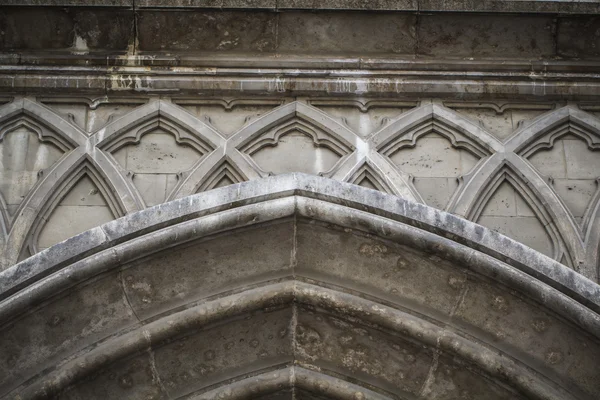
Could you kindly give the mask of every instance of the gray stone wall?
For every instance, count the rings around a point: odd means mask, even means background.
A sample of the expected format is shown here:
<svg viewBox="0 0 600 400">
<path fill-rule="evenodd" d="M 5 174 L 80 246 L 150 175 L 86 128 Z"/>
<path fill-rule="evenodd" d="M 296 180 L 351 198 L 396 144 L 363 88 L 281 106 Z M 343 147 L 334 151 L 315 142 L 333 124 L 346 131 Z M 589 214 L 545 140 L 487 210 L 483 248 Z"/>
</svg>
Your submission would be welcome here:
<svg viewBox="0 0 600 400">
<path fill-rule="evenodd" d="M 386 192 L 445 210 L 501 232 L 557 260 L 596 281 L 600 240 L 600 188 L 600 108 L 589 103 L 543 102 L 472 102 L 436 99 L 403 100 L 381 99 L 222 97 L 197 96 L 75 97 L 31 97 L 9 96 L 0 108 L 0 185 L 2 221 L 2 262 L 3 268 L 85 230 L 130 213 L 202 191 L 270 175 L 296 171 L 320 175 Z"/>
</svg>

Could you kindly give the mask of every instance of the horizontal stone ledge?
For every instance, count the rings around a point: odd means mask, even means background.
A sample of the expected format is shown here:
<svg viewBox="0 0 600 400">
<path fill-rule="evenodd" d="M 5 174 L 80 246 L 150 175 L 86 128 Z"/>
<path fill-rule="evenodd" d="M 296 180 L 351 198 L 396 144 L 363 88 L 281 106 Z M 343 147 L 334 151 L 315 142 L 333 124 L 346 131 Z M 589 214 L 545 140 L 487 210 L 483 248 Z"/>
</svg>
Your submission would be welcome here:
<svg viewBox="0 0 600 400">
<path fill-rule="evenodd" d="M 487 99 L 548 101 L 552 100 L 597 101 L 600 94 L 600 81 L 595 74 L 578 78 L 574 77 L 549 79 L 543 75 L 517 76 L 513 74 L 490 76 L 483 74 L 457 74 L 441 73 L 436 76 L 428 75 L 406 74 L 393 77 L 357 77 L 332 73 L 330 77 L 281 75 L 263 76 L 242 76 L 203 74 L 173 74 L 153 75 L 133 73 L 129 74 L 81 73 L 65 72 L 59 74 L 16 73 L 8 71 L 0 74 L 0 89 L 4 95 L 19 94 L 67 94 L 71 95 L 86 94 L 106 95 L 132 94 L 225 96 L 256 95 L 283 96 L 302 96 L 369 97 L 413 99 L 426 96 L 447 99 L 476 100 Z"/>
<path fill-rule="evenodd" d="M 337 73 L 353 74 L 357 72 L 335 70 L 359 70 L 363 73 L 374 71 L 379 74 L 408 73 L 412 71 L 434 72 L 443 72 L 452 71 L 464 73 L 475 72 L 492 72 L 529 75 L 533 73 L 544 74 L 589 74 L 600 77 L 600 60 L 553 60 L 474 58 L 452 58 L 384 56 L 335 56 L 303 54 L 287 54 L 283 53 L 259 55 L 239 54 L 227 54 L 210 52 L 197 55 L 157 53 L 123 54 L 119 55 L 98 53 L 90 54 L 16 52 L 0 54 L 0 71 L 11 71 L 16 73 L 26 71 L 46 71 L 50 73 L 77 71 L 124 73 L 128 71 L 157 74 L 180 73 L 200 73 L 205 72 L 213 74 L 290 74 L 296 76 L 310 74 L 330 75 Z"/>
<path fill-rule="evenodd" d="M 186 8 L 213 8 L 253 9 L 286 10 L 290 9 L 309 10 L 362 10 L 385 11 L 435 11 L 507 13 L 548 13 L 593 14 L 600 11 L 600 4 L 594 0 L 481 0 L 476 1 L 468 0 L 447 1 L 443 0 L 324 0 L 320 1 L 312 0 L 136 0 L 99 0 L 95 1 L 67 0 L 3 0 L 2 5 L 21 6 L 100 7 L 145 8 L 177 9 Z"/>
</svg>

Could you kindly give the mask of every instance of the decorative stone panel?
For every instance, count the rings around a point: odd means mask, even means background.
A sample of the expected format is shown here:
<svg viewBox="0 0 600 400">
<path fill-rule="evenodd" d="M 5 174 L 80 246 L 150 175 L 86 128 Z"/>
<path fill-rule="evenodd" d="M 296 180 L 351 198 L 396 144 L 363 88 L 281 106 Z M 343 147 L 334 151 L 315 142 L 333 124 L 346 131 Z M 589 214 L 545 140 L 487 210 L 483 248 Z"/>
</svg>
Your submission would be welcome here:
<svg viewBox="0 0 600 400">
<path fill-rule="evenodd" d="M 514 238 L 597 280 L 598 216 L 600 155 L 599 146 L 600 119 L 575 105 L 563 106 L 557 103 L 500 103 L 442 102 L 437 100 L 401 101 L 378 99 L 352 101 L 332 98 L 234 98 L 196 97 L 74 98 L 44 96 L 39 98 L 14 97 L 0 109 L 2 160 L 3 267 L 72 235 L 113 218 L 188 195 L 273 174 L 299 171 L 330 177 L 428 204 L 468 218 Z M 15 159 L 15 148 L 24 160 Z M 492 110 L 494 114 L 482 114 L 480 110 Z"/>
</svg>

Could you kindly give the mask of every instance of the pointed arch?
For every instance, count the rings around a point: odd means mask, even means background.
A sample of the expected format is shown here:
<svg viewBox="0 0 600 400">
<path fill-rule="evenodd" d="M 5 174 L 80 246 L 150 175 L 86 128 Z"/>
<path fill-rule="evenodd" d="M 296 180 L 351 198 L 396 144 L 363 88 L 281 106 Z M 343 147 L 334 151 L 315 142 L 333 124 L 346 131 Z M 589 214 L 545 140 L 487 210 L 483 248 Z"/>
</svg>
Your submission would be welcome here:
<svg viewBox="0 0 600 400">
<path fill-rule="evenodd" d="M 67 195 L 72 187 L 79 182 L 83 175 L 87 175 L 99 190 L 115 218 L 126 215 L 127 208 L 117 193 L 119 193 L 112 184 L 112 180 L 106 176 L 97 162 L 82 149 L 78 148 L 68 154 L 50 174 L 44 176 L 32 195 L 22 208 L 15 220 L 9 233 L 5 248 L 6 257 L 10 264 L 14 264 L 20 256 L 23 248 L 28 247 L 33 251 L 37 249 L 35 241 L 47 219 L 61 200 Z"/>
<path fill-rule="evenodd" d="M 223 179 L 228 179 L 232 184 L 249 180 L 232 162 L 227 156 L 224 156 L 218 164 L 207 173 L 202 181 L 198 183 L 196 191 L 197 193 L 213 189 L 213 188 L 218 187 L 219 182 Z"/>
<path fill-rule="evenodd" d="M 421 136 L 434 132 L 449 140 L 453 147 L 465 149 L 481 158 L 488 156 L 496 152 L 503 151 L 504 147 L 502 143 L 483 128 L 474 124 L 463 116 L 438 104 L 427 104 L 409 111 L 405 113 L 382 129 L 369 136 L 368 140 L 382 154 L 389 155 L 403 147 L 413 147 Z"/>
<path fill-rule="evenodd" d="M 24 126 L 36 133 L 41 141 L 48 141 L 59 147 L 64 153 L 86 143 L 88 138 L 81 129 L 65 120 L 49 108 L 28 99 L 21 99 L 0 107 L 0 141 L 8 133 L 21 126 Z"/>
<path fill-rule="evenodd" d="M 351 131 L 320 110 L 300 102 L 296 101 L 277 108 L 265 114 L 236 133 L 227 142 L 228 153 L 232 159 L 242 157 L 261 176 L 267 175 L 268 171 L 262 171 L 256 162 L 250 156 L 266 146 L 275 146 L 281 137 L 293 131 L 298 131 L 310 138 L 317 147 L 323 147 L 332 151 L 340 158 L 329 171 L 321 171 L 328 176 L 335 174 L 339 168 L 357 148 L 365 147 L 364 141 Z M 238 152 L 240 155 L 233 155 L 232 152 Z"/>
<path fill-rule="evenodd" d="M 378 132 L 374 133 L 369 140 L 372 149 L 377 152 L 375 157 L 383 159 L 401 174 L 406 175 L 402 180 L 412 193 L 420 192 L 415 185 L 420 184 L 424 193 L 420 193 L 418 198 L 423 201 L 425 194 L 429 193 L 428 202 L 444 209 L 449 209 L 454 206 L 453 200 L 458 196 L 464 185 L 473 176 L 473 172 L 482 166 L 491 155 L 502 151 L 503 147 L 502 143 L 489 133 L 453 111 L 438 104 L 428 104 L 408 112 Z M 445 158 L 433 159 L 428 164 L 413 171 L 411 169 L 405 170 L 391 157 L 401 157 L 396 155 L 398 151 L 416 148 L 418 142 L 422 137 L 433 133 L 448 142 L 459 154 L 449 155 L 449 161 L 452 169 L 444 168 L 444 164 L 436 164 L 445 160 Z M 407 167 L 417 168 L 407 161 Z M 444 188 L 441 192 L 434 188 Z"/>
<path fill-rule="evenodd" d="M 514 152 L 526 158 L 541 149 L 545 149 L 553 147 L 555 140 L 566 134 L 571 133 L 585 141 L 591 149 L 600 149 L 600 121 L 592 115 L 584 111 L 578 109 L 572 106 L 565 106 L 549 113 L 544 114 L 533 120 L 530 124 L 515 132 L 513 136 L 506 141 L 506 150 Z"/>
<path fill-rule="evenodd" d="M 377 165 L 367 158 L 365 158 L 358 162 L 358 167 L 353 169 L 352 174 L 347 181 L 350 183 L 358 185 L 365 179 L 378 190 L 385 193 L 394 194 L 398 194 L 388 182 L 384 174 L 383 176 Z"/>
<path fill-rule="evenodd" d="M 549 186 L 542 178 L 525 160 L 513 153 L 499 154 L 491 159 L 486 168 L 478 171 L 477 185 L 473 185 L 463 191 L 460 200 L 461 210 L 466 218 L 473 221 L 477 221 L 487 203 L 498 187 L 506 180 L 510 183 L 531 208 L 552 240 L 553 248 L 553 259 L 560 260 L 565 254 L 577 271 L 584 258 L 584 252 L 583 243 L 575 221 L 564 205 Z"/>
</svg>

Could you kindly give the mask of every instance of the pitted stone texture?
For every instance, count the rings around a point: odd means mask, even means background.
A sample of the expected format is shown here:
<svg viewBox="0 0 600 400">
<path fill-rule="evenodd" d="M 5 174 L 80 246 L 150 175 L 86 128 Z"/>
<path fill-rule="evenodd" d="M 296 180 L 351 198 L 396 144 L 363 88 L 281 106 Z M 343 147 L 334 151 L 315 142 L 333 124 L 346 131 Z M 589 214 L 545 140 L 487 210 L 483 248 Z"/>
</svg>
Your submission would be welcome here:
<svg viewBox="0 0 600 400">
<path fill-rule="evenodd" d="M 359 232 L 328 227 L 310 221 L 299 221 L 297 232 L 298 237 L 297 266 L 298 273 L 309 278 L 350 287 L 399 304 L 410 304 L 415 307 L 426 307 L 448 316 L 458 302 L 467 277 L 463 271 L 457 270 L 436 256 L 426 257 L 409 247 L 387 242 L 383 242 L 369 235 L 363 235 Z"/>
<path fill-rule="evenodd" d="M 580 18 L 562 18 L 559 20 L 558 33 L 558 54 L 565 57 L 596 58 L 600 58 L 600 18 L 596 16 L 592 17 Z M 573 35 L 574 32 L 580 32 L 576 35 Z"/>
<path fill-rule="evenodd" d="M 220 325 L 206 327 L 192 335 L 168 343 L 155 350 L 154 355 L 157 370 L 161 377 L 161 381 L 170 398 L 179 397 L 193 391 L 237 377 L 249 372 L 290 362 L 293 357 L 291 342 L 293 333 L 290 331 L 291 307 L 262 313 L 258 312 L 233 321 L 223 321 Z"/>
<path fill-rule="evenodd" d="M 343 375 L 354 376 L 364 381 L 375 380 L 373 384 L 398 395 L 418 394 L 427 377 L 433 356 L 432 350 L 412 343 L 399 335 L 390 335 L 367 326 L 316 310 L 299 308 L 294 347 L 297 358 L 302 362 L 315 365 L 326 370 L 331 370 Z"/>
<path fill-rule="evenodd" d="M 119 273 L 114 273 L 109 276 L 98 280 L 88 286 L 76 288 L 32 311 L 9 322 L 4 320 L 0 332 L 3 339 L 0 343 L 0 353 L 4 355 L 3 361 L 0 365 L 0 391 L 4 392 L 17 386 L 30 376 L 32 371 L 41 370 L 55 366 L 65 355 L 72 355 L 84 348 L 103 339 L 118 330 L 135 325 L 135 318 L 122 289 Z"/>
<path fill-rule="evenodd" d="M 517 20 L 508 16 L 491 16 L 484 21 L 474 19 L 467 15 L 457 15 L 440 14 L 436 15 L 423 15 L 420 19 L 418 30 L 419 42 L 418 53 L 425 55 L 442 55 L 450 57 L 529 57 L 547 57 L 553 55 L 555 51 L 553 38 L 556 27 L 552 17 L 542 16 L 532 16 L 522 17 Z"/>
<path fill-rule="evenodd" d="M 416 44 L 415 16 L 404 14 L 383 14 L 375 13 L 367 15 L 352 13 L 329 13 L 311 14 L 304 12 L 290 12 L 281 14 L 279 21 L 278 44 L 278 51 L 283 52 L 301 53 L 305 48 L 312 48 L 312 52 L 333 54 L 344 53 L 386 53 L 409 54 L 414 53 Z"/>
<path fill-rule="evenodd" d="M 140 318 L 148 318 L 174 307 L 244 285 L 254 284 L 291 275 L 290 255 L 293 243 L 293 229 L 292 222 L 288 221 L 269 226 L 255 227 L 249 230 L 177 247 L 166 253 L 138 261 L 124 270 L 124 283 L 130 304 Z"/>
<path fill-rule="evenodd" d="M 54 247 L 14 267 L 25 281 L 3 290 L 0 313 L 9 322 L 2 343 L 9 355 L 27 347 L 19 338 L 44 350 L 18 356 L 18 376 L 4 394 L 36 399 L 43 391 L 67 398 L 156 395 L 175 398 L 229 387 L 236 381 L 297 366 L 317 371 L 321 379 L 335 379 L 391 397 L 442 398 L 449 396 L 479 396 L 486 391 L 495 399 L 527 397 L 562 399 L 593 399 L 599 391 L 594 364 L 600 350 L 597 325 L 598 287 L 560 264 L 464 219 L 388 195 L 318 177 L 297 174 L 258 180 L 178 200 L 104 225 L 106 247 L 85 248 L 80 259 L 73 244 L 58 258 Z M 46 322 L 61 311 L 73 322 L 59 335 L 52 335 Z M 39 327 L 34 338 L 18 334 L 29 325 Z M 513 255 L 512 260 L 498 252 L 499 243 Z M 28 274 L 35 260 L 39 266 Z M 88 240 L 83 235 L 71 241 Z M 308 382 L 300 389 L 310 391 Z"/>
<path fill-rule="evenodd" d="M 0 37 L 0 48 L 7 50 L 35 49 L 42 50 L 70 50 L 80 54 L 103 50 L 123 52 L 127 50 L 133 30 L 133 16 L 130 12 L 113 9 L 104 9 L 88 10 L 76 8 L 19 8 L 8 7 L 0 10 L 0 24 L 3 28 Z"/>
<path fill-rule="evenodd" d="M 168 398 L 163 390 L 156 374 L 154 355 L 150 352 L 145 352 L 141 354 L 116 365 L 112 365 L 109 370 L 100 372 L 90 377 L 87 383 L 74 386 L 58 397 L 61 400 L 113 399 L 130 398 L 161 400 Z"/>
<path fill-rule="evenodd" d="M 203 51 L 226 51 L 259 52 L 274 51 L 276 44 L 276 14 L 265 12 L 256 12 L 250 13 L 231 11 L 216 12 L 210 11 L 176 11 L 168 13 L 144 10 L 140 12 L 138 19 L 138 30 L 139 50 L 146 51 L 177 50 L 182 51 L 190 50 Z M 165 26 L 169 26 L 168 31 L 161 28 Z"/>
</svg>

